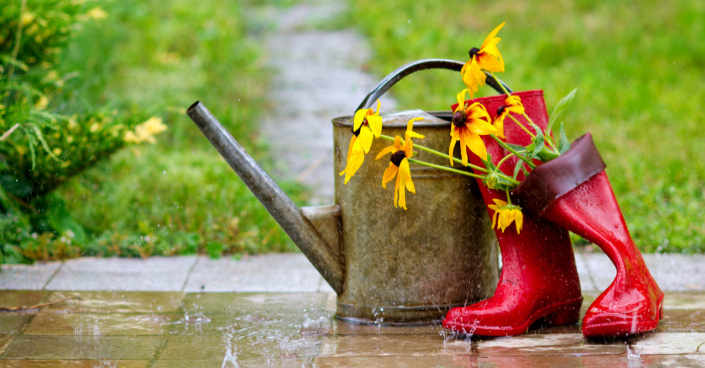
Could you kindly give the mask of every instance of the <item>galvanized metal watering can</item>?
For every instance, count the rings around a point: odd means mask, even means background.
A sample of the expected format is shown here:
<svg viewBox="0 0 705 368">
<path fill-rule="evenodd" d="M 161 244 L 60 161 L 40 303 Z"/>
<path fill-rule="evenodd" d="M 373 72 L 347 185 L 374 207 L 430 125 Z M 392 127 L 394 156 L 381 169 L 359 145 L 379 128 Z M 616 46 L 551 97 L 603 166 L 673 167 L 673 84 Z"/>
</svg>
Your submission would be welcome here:
<svg viewBox="0 0 705 368">
<path fill-rule="evenodd" d="M 473 303 L 491 296 L 497 283 L 498 272 L 496 239 L 474 179 L 427 167 L 411 167 L 412 178 L 417 192 L 408 196 L 408 210 L 393 208 L 391 190 L 384 191 L 381 186 L 382 173 L 388 165 L 388 160 L 374 160 L 374 154 L 391 143 L 377 138 L 365 162 L 346 186 L 343 178 L 337 174 L 345 168 L 348 145 L 352 136 L 352 116 L 333 118 L 334 144 L 335 205 L 298 208 L 201 103 L 196 101 L 186 112 L 229 164 L 337 293 L 337 318 L 347 322 L 392 325 L 427 324 L 440 321 L 449 308 Z M 383 133 L 390 136 L 403 135 L 408 119 L 424 115 L 424 120 L 414 123 L 414 130 L 427 137 L 418 143 L 443 152 L 448 148 L 451 112 L 424 113 L 419 110 L 383 116 Z M 442 59 L 427 59 L 404 65 L 384 78 L 363 101 L 357 109 L 366 108 L 404 76 L 420 70 L 438 68 L 459 71 L 464 63 Z M 446 166 L 446 160 L 421 151 L 416 153 L 421 160 Z M 499 91 L 498 81 L 489 76 L 487 83 Z"/>
</svg>

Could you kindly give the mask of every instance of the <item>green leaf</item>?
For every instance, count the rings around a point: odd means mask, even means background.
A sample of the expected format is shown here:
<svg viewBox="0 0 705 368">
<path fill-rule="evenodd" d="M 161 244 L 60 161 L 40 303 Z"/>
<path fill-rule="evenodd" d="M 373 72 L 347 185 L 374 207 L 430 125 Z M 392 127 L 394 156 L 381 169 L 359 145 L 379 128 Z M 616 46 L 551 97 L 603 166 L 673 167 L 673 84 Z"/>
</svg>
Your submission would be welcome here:
<svg viewBox="0 0 705 368">
<path fill-rule="evenodd" d="M 549 123 L 546 131 L 550 134 L 552 127 L 554 123 L 560 115 L 564 113 L 570 106 L 577 92 L 577 88 L 574 88 L 569 94 L 564 97 L 557 103 L 552 112 L 550 116 Z"/>
<path fill-rule="evenodd" d="M 23 199 L 27 198 L 31 194 L 33 190 L 33 186 L 31 182 L 26 181 L 12 174 L 2 174 L 0 177 L 0 186 L 8 193 L 18 198 Z"/>
<path fill-rule="evenodd" d="M 542 150 L 537 154 L 537 158 L 538 158 L 543 162 L 547 162 L 552 160 L 558 157 L 559 155 L 552 150 L 550 149 L 546 146 L 544 146 Z"/>
<path fill-rule="evenodd" d="M 571 145 L 568 140 L 567 136 L 565 132 L 564 125 L 565 124 L 561 123 L 560 132 L 560 136 L 559 153 L 562 154 L 569 150 L 571 146 Z"/>
<path fill-rule="evenodd" d="M 522 145 L 513 144 L 505 142 L 506 145 L 510 147 L 518 153 L 522 153 L 524 152 L 531 151 L 528 147 L 520 146 Z"/>
<path fill-rule="evenodd" d="M 534 139 L 533 144 L 535 146 L 533 150 L 530 154 L 529 157 L 534 158 L 538 156 L 540 152 L 544 149 L 545 145 L 545 139 L 543 135 L 544 134 L 539 133 Z"/>
<path fill-rule="evenodd" d="M 523 163 L 525 163 L 521 160 L 518 160 L 516 164 L 514 169 L 513 178 L 516 179 L 519 173 L 523 167 Z"/>
</svg>

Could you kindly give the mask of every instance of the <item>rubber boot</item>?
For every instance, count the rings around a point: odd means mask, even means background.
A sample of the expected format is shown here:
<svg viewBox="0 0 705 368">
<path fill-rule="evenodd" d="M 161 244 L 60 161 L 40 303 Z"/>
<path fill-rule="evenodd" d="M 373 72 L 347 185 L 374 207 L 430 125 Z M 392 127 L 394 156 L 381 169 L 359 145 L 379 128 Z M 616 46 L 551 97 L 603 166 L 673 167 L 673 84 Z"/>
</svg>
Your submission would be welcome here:
<svg viewBox="0 0 705 368">
<path fill-rule="evenodd" d="M 573 252 L 567 231 L 544 220 L 524 214 L 524 225 L 519 235 L 513 225 L 503 232 L 495 229 L 501 252 L 503 266 L 499 282 L 493 297 L 469 306 L 453 308 L 447 314 L 443 322 L 445 328 L 459 332 L 483 336 L 505 336 L 523 334 L 531 325 L 540 320 L 549 325 L 573 324 L 578 322 L 582 299 L 580 285 Z M 526 112 L 538 126 L 545 128 L 548 120 L 542 91 L 527 91 L 515 93 L 521 98 Z M 506 142 L 525 145 L 529 144 L 531 138 L 508 117 L 504 125 Z M 483 103 L 494 120 L 498 106 L 502 105 L 507 96 L 492 96 L 471 101 Z M 494 204 L 493 199 L 507 200 L 505 192 L 491 190 L 478 180 L 483 199 L 486 204 Z M 482 137 L 495 164 L 507 154 L 492 138 Z M 511 177 L 516 161 L 513 157 L 500 168 Z M 477 156 L 468 151 L 471 162 L 476 165 L 485 167 Z M 527 125 L 523 117 L 519 117 L 520 121 Z"/>
<path fill-rule="evenodd" d="M 616 267 L 617 272 L 614 282 L 592 303 L 584 317 L 582 331 L 585 337 L 607 337 L 641 333 L 656 329 L 662 316 L 663 294 L 648 270 L 642 256 L 632 240 L 604 169 L 604 165 L 589 133 L 575 141 L 570 150 L 557 159 L 537 168 L 517 190 L 517 201 L 526 203 L 528 199 L 522 197 L 534 196 L 533 203 L 528 204 L 533 212 L 557 225 L 577 234 L 597 245 L 604 251 Z"/>
</svg>

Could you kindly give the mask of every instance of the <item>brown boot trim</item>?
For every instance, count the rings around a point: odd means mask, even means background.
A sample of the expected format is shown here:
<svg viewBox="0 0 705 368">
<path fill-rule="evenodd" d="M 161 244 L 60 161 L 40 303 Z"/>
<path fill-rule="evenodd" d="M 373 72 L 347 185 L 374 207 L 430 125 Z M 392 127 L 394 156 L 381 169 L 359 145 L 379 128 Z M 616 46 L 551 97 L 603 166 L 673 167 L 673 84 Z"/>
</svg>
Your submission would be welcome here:
<svg viewBox="0 0 705 368">
<path fill-rule="evenodd" d="M 529 213 L 535 216 L 541 216 L 552 202 L 571 191 L 595 175 L 604 170 L 606 166 L 594 144 L 591 134 L 587 133 L 574 141 L 569 150 L 559 157 L 536 167 L 511 194 L 518 204 Z"/>
</svg>

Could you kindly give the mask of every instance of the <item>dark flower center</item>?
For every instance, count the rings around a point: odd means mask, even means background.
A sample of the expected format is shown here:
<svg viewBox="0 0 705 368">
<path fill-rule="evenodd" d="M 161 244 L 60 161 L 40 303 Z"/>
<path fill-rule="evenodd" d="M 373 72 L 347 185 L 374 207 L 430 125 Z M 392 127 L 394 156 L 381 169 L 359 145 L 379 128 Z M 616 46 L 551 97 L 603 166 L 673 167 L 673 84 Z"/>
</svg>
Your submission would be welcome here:
<svg viewBox="0 0 705 368">
<path fill-rule="evenodd" d="M 399 150 L 392 155 L 390 160 L 395 166 L 399 167 L 403 159 L 406 158 L 406 154 L 405 151 L 401 150 Z"/>
<path fill-rule="evenodd" d="M 505 111 L 506 107 L 505 105 L 501 105 L 497 110 L 497 114 L 498 116 L 502 114 Z"/>
<path fill-rule="evenodd" d="M 464 126 L 466 123 L 466 116 L 465 112 L 461 111 L 458 111 L 453 114 L 452 121 L 453 125 L 454 125 L 459 128 L 460 127 Z"/>
<path fill-rule="evenodd" d="M 364 123 L 360 125 L 360 127 L 356 130 L 354 130 L 354 124 L 351 128 L 351 130 L 354 136 L 359 136 L 361 129 L 364 124 Z"/>
<path fill-rule="evenodd" d="M 474 47 L 469 50 L 469 55 L 470 59 L 471 59 L 476 56 L 480 49 Z"/>
</svg>

